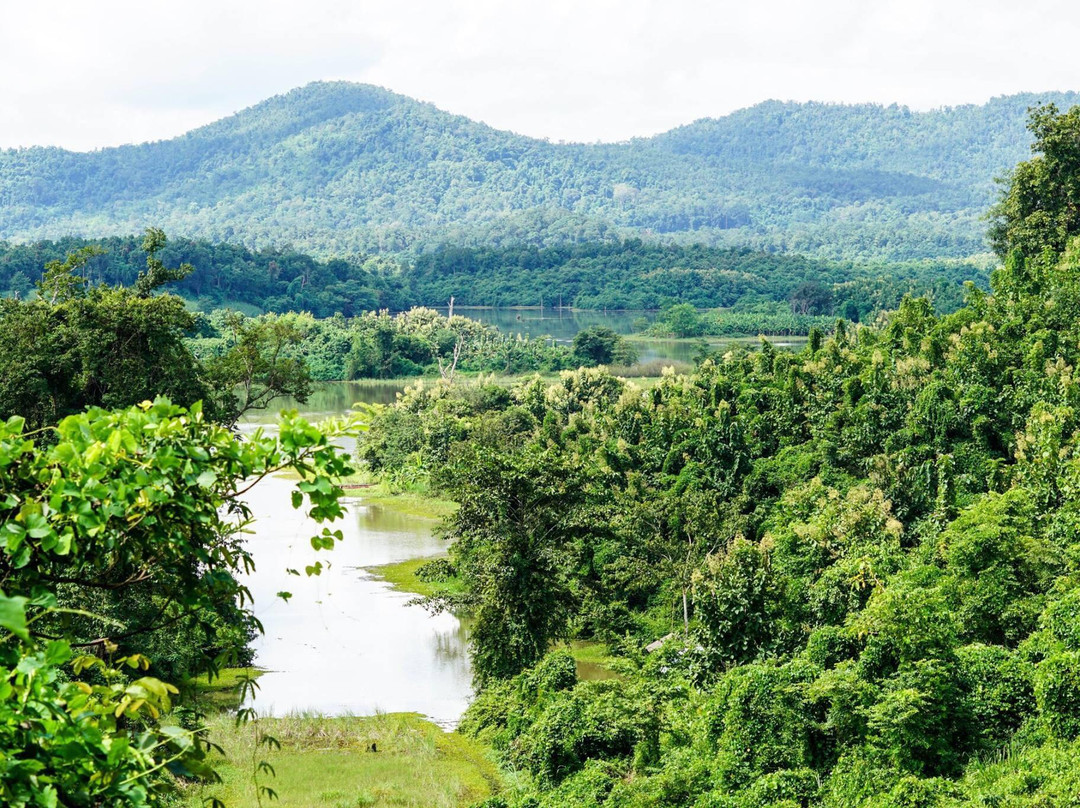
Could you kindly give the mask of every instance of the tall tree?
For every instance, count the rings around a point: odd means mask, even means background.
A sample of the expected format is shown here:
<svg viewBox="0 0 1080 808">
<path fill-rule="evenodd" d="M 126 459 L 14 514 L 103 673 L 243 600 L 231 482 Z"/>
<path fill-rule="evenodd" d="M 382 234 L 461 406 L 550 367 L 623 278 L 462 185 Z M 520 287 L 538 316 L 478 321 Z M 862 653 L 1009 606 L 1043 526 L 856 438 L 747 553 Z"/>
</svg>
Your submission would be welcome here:
<svg viewBox="0 0 1080 808">
<path fill-rule="evenodd" d="M 1080 232 L 1080 106 L 1061 114 L 1054 103 L 1030 109 L 1029 127 L 1035 138 L 1032 148 L 1035 157 L 1017 165 L 1009 177 L 1001 198 L 991 212 L 993 223 L 989 237 L 995 250 L 1003 260 L 1015 250 L 1024 258 L 1035 258 L 1047 251 L 1055 258 L 1061 255 L 1070 238 Z"/>
</svg>

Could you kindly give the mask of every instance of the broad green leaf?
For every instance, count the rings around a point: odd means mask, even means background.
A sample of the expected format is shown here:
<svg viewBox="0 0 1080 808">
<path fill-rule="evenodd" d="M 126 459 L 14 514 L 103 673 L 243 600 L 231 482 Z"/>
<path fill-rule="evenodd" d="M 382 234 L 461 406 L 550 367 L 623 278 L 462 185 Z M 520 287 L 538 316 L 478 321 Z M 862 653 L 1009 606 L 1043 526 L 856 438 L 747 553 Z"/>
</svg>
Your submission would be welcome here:
<svg viewBox="0 0 1080 808">
<path fill-rule="evenodd" d="M 21 639 L 29 642 L 29 634 L 25 609 L 27 598 L 18 596 L 9 598 L 0 593 L 0 627 Z"/>
</svg>

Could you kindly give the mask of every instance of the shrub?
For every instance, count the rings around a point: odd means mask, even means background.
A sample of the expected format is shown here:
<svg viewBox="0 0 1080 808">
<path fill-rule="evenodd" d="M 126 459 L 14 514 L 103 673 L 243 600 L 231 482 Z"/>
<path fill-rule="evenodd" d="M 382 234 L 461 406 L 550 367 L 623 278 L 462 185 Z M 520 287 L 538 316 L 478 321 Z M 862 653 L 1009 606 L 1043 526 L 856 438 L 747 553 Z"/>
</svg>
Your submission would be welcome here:
<svg viewBox="0 0 1080 808">
<path fill-rule="evenodd" d="M 1038 665 L 1035 678 L 1035 694 L 1039 710 L 1052 733 L 1057 737 L 1071 740 L 1080 737 L 1080 652 L 1069 651 L 1056 654 Z"/>
</svg>

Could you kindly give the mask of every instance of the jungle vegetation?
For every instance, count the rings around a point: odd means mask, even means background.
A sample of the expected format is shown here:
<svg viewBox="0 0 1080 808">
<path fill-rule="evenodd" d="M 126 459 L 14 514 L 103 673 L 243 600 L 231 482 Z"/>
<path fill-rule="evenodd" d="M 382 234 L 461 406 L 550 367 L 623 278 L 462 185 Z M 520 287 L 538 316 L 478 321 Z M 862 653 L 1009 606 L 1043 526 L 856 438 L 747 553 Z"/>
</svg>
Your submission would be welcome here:
<svg viewBox="0 0 1080 808">
<path fill-rule="evenodd" d="M 542 248 L 520 245 L 498 249 L 443 246 L 418 256 L 371 256 L 322 260 L 290 249 L 252 250 L 233 244 L 173 237 L 160 247 L 160 258 L 171 266 L 189 265 L 193 270 L 174 280 L 169 289 L 203 312 L 230 307 L 248 314 L 306 312 L 322 318 L 381 310 L 401 311 L 414 306 L 446 306 L 452 296 L 458 306 L 567 306 L 585 309 L 658 309 L 681 302 L 704 308 L 745 306 L 760 302 L 806 301 L 806 290 L 818 290 L 826 299 L 814 312 L 855 318 L 895 307 L 905 293 L 933 295 L 936 306 L 948 312 L 962 304 L 963 283 L 970 280 L 985 287 L 987 272 L 983 264 L 953 261 L 854 264 L 748 250 L 709 248 L 701 245 L 667 246 L 636 240 Z M 145 266 L 141 237 L 85 239 L 69 238 L 25 244 L 0 244 L 0 291 L 10 297 L 31 298 L 43 265 L 86 250 L 80 272 L 92 285 L 131 286 Z"/>
<path fill-rule="evenodd" d="M 970 286 L 964 307 L 940 315 L 926 298 L 907 297 L 876 325 L 840 323 L 828 338 L 816 331 L 802 351 L 734 351 L 704 359 L 695 372 L 642 389 L 594 368 L 566 371 L 554 385 L 532 378 L 510 388 L 419 384 L 379 416 L 358 449 L 361 461 L 376 472 L 407 465 L 424 483 L 461 504 L 444 525 L 451 558 L 422 571 L 427 581 L 454 578 L 454 587 L 428 601 L 433 608 L 466 608 L 472 615 L 472 656 L 479 692 L 461 727 L 492 746 L 515 786 L 485 803 L 489 808 L 557 806 L 695 806 L 703 808 L 1067 805 L 1080 789 L 1080 423 L 1080 215 L 1080 111 L 1043 107 L 1031 115 L 1037 154 L 1014 171 L 993 214 L 993 239 L 1001 261 L 987 292 Z M 571 637 L 603 641 L 618 658 L 616 679 L 578 682 L 573 659 L 554 644 Z"/>
<path fill-rule="evenodd" d="M 215 778 L 202 716 L 181 695 L 191 676 L 251 661 L 250 641 L 260 629 L 243 576 L 255 563 L 242 537 L 251 517 L 242 494 L 261 477 L 290 468 L 301 478 L 291 502 L 322 523 L 343 515 L 335 481 L 352 469 L 331 439 L 355 428 L 342 423 L 323 433 L 292 413 L 283 414 L 274 437 L 259 431 L 242 439 L 230 428 L 247 409 L 264 406 L 280 393 L 304 397 L 309 377 L 300 363 L 280 356 L 281 332 L 258 325 L 246 326 L 231 349 L 204 363 L 194 356 L 183 341 L 194 320 L 178 297 L 160 293 L 160 287 L 185 275 L 191 267 L 169 267 L 160 259 L 165 234 L 150 229 L 143 242 L 144 268 L 131 287 L 91 286 L 78 273 L 88 257 L 85 251 L 48 264 L 33 300 L 0 300 L 0 804 L 8 806 L 170 805 L 182 780 Z M 255 754 L 249 772 L 258 794 L 270 797 L 265 768 Z M 314 549 L 331 549 L 340 535 L 327 528 L 311 539 Z M 243 697 L 250 697 L 255 684 L 246 678 Z"/>
<path fill-rule="evenodd" d="M 431 308 L 418 307 L 393 315 L 385 310 L 351 318 L 339 316 L 317 320 L 309 314 L 264 315 L 250 319 L 229 310 L 216 310 L 208 316 L 197 315 L 192 334 L 184 342 L 194 355 L 205 359 L 209 366 L 218 367 L 255 333 L 265 342 L 268 334 L 280 345 L 279 363 L 291 362 L 314 381 L 399 378 L 426 375 L 452 382 L 456 373 L 495 373 L 509 375 L 533 372 L 551 372 L 583 366 L 633 364 L 637 356 L 629 342 L 605 326 L 591 326 L 576 334 L 572 345 L 560 345 L 547 338 L 532 338 L 518 334 L 502 334 L 497 328 L 459 315 L 446 316 Z M 258 353 L 265 353 L 268 346 L 261 346 Z"/>
</svg>

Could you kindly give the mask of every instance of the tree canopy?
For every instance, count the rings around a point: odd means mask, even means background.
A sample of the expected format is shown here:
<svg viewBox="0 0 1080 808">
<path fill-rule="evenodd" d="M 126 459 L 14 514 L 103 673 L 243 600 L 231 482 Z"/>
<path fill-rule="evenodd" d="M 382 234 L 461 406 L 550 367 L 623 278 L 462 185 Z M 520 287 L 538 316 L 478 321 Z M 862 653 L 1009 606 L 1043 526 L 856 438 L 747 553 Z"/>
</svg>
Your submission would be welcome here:
<svg viewBox="0 0 1080 808">
<path fill-rule="evenodd" d="M 36 443 L 19 416 L 0 423 L 0 634 L 0 800 L 6 805 L 42 806 L 158 805 L 172 789 L 171 776 L 213 777 L 205 756 L 209 748 L 198 724 L 185 725 L 171 706 L 178 689 L 162 680 L 168 673 L 174 682 L 244 650 L 256 623 L 241 575 L 253 568 L 254 560 L 240 537 L 251 516 L 241 496 L 254 479 L 288 467 L 303 475 L 292 502 L 320 521 L 340 517 L 339 490 L 332 481 L 350 468 L 327 436 L 296 416 L 285 416 L 274 438 L 258 432 L 244 440 L 206 419 L 198 403 L 187 410 L 160 399 L 112 412 L 97 408 L 63 418 L 50 432 L 50 440 Z M 336 537 L 327 530 L 311 540 L 316 548 L 332 547 Z M 183 663 L 162 650 L 179 646 L 188 661 Z"/>
</svg>

